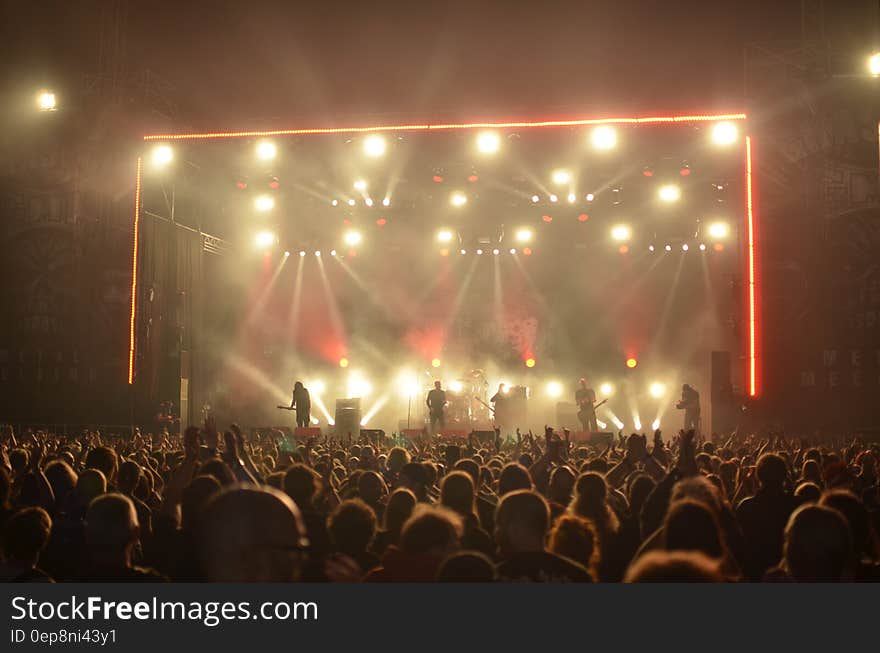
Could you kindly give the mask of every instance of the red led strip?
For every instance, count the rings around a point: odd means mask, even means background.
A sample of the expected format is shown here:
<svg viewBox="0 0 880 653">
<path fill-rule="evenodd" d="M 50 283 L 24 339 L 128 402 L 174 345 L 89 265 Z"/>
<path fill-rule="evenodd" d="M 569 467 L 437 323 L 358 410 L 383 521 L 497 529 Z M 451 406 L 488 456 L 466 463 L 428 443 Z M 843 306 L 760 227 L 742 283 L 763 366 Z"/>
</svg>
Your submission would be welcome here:
<svg viewBox="0 0 880 653">
<path fill-rule="evenodd" d="M 143 136 L 145 141 L 168 140 L 184 140 L 230 138 L 279 136 L 288 135 L 412 131 L 447 130 L 489 128 L 527 128 L 581 126 L 608 124 L 653 124 L 686 123 L 729 120 L 746 120 L 746 113 L 732 113 L 730 114 L 638 117 L 634 118 L 611 118 L 543 121 L 537 122 L 465 123 L 393 125 L 366 127 L 315 128 L 260 131 L 215 132 L 180 134 L 156 134 Z"/>
<path fill-rule="evenodd" d="M 138 254 L 139 226 L 141 183 L 142 161 L 140 156 L 137 160 L 137 168 L 135 190 L 135 203 L 133 227 L 132 271 L 131 292 L 130 330 L 129 347 L 128 384 L 132 386 L 134 378 L 135 338 L 136 308 L 137 276 Z"/>
<path fill-rule="evenodd" d="M 749 330 L 749 354 L 748 361 L 749 395 L 753 397 L 758 395 L 758 389 L 756 343 L 757 339 L 756 298 L 756 254 L 752 178 L 752 161 L 751 136 L 746 136 L 746 193 L 748 245 L 748 280 Z"/>
</svg>

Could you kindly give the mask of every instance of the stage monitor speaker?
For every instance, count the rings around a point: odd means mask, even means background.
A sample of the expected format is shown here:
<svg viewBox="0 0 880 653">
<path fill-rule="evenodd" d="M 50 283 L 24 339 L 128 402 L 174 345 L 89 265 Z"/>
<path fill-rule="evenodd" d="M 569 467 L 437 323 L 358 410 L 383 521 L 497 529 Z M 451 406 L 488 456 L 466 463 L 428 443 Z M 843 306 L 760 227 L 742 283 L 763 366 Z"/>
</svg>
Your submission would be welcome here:
<svg viewBox="0 0 880 653">
<path fill-rule="evenodd" d="M 334 431 L 336 438 L 347 438 L 349 434 L 354 438 L 358 436 L 360 432 L 361 413 L 360 404 L 360 399 L 336 399 L 336 406 Z"/>
</svg>

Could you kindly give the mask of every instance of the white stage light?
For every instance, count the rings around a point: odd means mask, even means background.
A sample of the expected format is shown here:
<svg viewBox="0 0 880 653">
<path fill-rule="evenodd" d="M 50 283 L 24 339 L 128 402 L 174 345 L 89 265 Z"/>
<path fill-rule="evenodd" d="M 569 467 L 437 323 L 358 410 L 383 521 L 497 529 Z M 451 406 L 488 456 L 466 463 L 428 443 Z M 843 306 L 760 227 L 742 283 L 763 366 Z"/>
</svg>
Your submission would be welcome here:
<svg viewBox="0 0 880 653">
<path fill-rule="evenodd" d="M 453 206 L 457 207 L 461 207 L 467 203 L 467 197 L 464 193 L 456 192 L 451 195 L 450 201 Z"/>
<path fill-rule="evenodd" d="M 359 179 L 354 182 L 353 186 L 355 190 L 361 191 L 365 191 L 367 188 L 367 183 L 365 180 Z"/>
<path fill-rule="evenodd" d="M 152 150 L 151 159 L 154 166 L 158 167 L 162 167 L 169 164 L 173 159 L 174 154 L 172 148 L 167 145 L 158 145 Z"/>
<path fill-rule="evenodd" d="M 568 198 L 569 203 L 574 203 L 576 200 L 576 195 L 573 193 L 569 193 Z"/>
<path fill-rule="evenodd" d="M 699 246 L 700 251 L 706 251 L 707 247 L 706 247 L 705 243 L 701 243 Z"/>
<path fill-rule="evenodd" d="M 331 201 L 331 205 L 335 207 L 338 206 L 339 201 L 337 200 L 339 199 L 334 199 Z"/>
<path fill-rule="evenodd" d="M 557 195 L 553 194 L 552 193 L 549 197 L 550 201 L 554 203 L 558 201 L 558 199 Z"/>
<path fill-rule="evenodd" d="M 352 373 L 349 377 L 347 388 L 347 398 L 366 398 L 372 391 L 372 386 L 360 373 Z"/>
<path fill-rule="evenodd" d="M 256 147 L 256 153 L 258 158 L 262 160 L 270 160 L 275 158 L 277 154 L 277 149 L 275 144 L 270 141 L 259 141 Z"/>
<path fill-rule="evenodd" d="M 653 244 L 648 246 L 650 247 L 648 248 L 650 252 L 654 252 L 655 251 L 655 247 Z"/>
<path fill-rule="evenodd" d="M 868 70 L 871 75 L 876 76 L 880 76 L 880 53 L 875 53 L 869 57 L 868 62 Z"/>
<path fill-rule="evenodd" d="M 453 392 L 458 393 L 462 392 L 464 387 L 462 381 L 454 380 L 449 383 L 448 388 Z"/>
<path fill-rule="evenodd" d="M 347 245 L 352 246 L 356 246 L 362 242 L 362 237 L 361 233 L 355 230 L 350 230 L 345 233 L 344 237 L 344 241 Z"/>
<path fill-rule="evenodd" d="M 300 250 L 299 252 L 299 256 L 301 257 L 305 257 L 306 256 L 306 252 L 304 250 Z"/>
<path fill-rule="evenodd" d="M 675 202 L 679 200 L 681 196 L 681 190 L 677 185 L 669 184 L 660 187 L 658 194 L 661 201 L 669 203 Z"/>
<path fill-rule="evenodd" d="M 49 91 L 43 90 L 37 94 L 37 105 L 40 111 L 55 111 L 57 107 L 56 97 L 54 93 Z"/>
<path fill-rule="evenodd" d="M 461 249 L 460 251 L 461 255 L 466 255 L 467 253 L 468 252 L 464 249 Z"/>
<path fill-rule="evenodd" d="M 275 244 L 277 238 L 273 231 L 264 230 L 257 233 L 254 240 L 257 247 L 262 248 L 268 248 Z"/>
<path fill-rule="evenodd" d="M 670 252 L 672 249 L 671 245 L 667 244 L 666 246 L 665 244 L 665 251 Z"/>
<path fill-rule="evenodd" d="M 481 255 L 483 254 L 483 250 L 481 249 L 477 249 L 476 252 L 477 255 Z"/>
<path fill-rule="evenodd" d="M 373 200 L 370 198 L 366 198 L 365 201 L 365 205 L 368 207 L 372 207 L 373 205 Z"/>
<path fill-rule="evenodd" d="M 734 143 L 738 137 L 738 128 L 734 123 L 725 121 L 716 124 L 712 130 L 712 140 L 717 145 L 725 146 Z"/>
<path fill-rule="evenodd" d="M 382 202 L 383 206 L 387 207 L 390 206 L 391 201 L 389 197 L 385 197 Z"/>
<path fill-rule="evenodd" d="M 685 252 L 689 250 L 689 246 L 687 243 L 683 243 L 685 244 L 682 244 L 682 251 L 686 251 Z"/>
<path fill-rule="evenodd" d="M 585 198 L 587 202 L 591 202 L 594 201 L 595 197 L 593 193 L 588 193 Z"/>
<path fill-rule="evenodd" d="M 349 206 L 353 206 L 352 207 L 356 205 L 356 200 L 352 199 L 349 199 L 347 202 Z"/>
<path fill-rule="evenodd" d="M 516 254 L 517 250 L 515 248 L 511 248 L 509 251 L 510 254 Z"/>
<path fill-rule="evenodd" d="M 651 426 L 652 430 L 656 430 L 660 428 L 660 419 L 658 418 L 653 421 Z"/>
<path fill-rule="evenodd" d="M 262 195 L 255 198 L 254 203 L 255 209 L 261 212 L 265 212 L 269 211 L 273 209 L 275 205 L 275 201 L 273 197 L 268 195 Z"/>
<path fill-rule="evenodd" d="M 436 238 L 439 242 L 444 243 L 448 243 L 452 241 L 454 236 L 453 231 L 445 229 L 437 232 Z"/>
<path fill-rule="evenodd" d="M 614 386 L 608 382 L 603 382 L 599 387 L 599 391 L 602 396 L 606 398 L 612 396 L 614 390 Z"/>
<path fill-rule="evenodd" d="M 421 394 L 421 387 L 416 374 L 409 370 L 403 370 L 398 374 L 397 383 L 400 397 L 404 399 L 409 399 Z"/>
<path fill-rule="evenodd" d="M 531 198 L 532 203 L 537 203 L 540 201 L 540 197 L 537 195 L 533 195 Z"/>
<path fill-rule="evenodd" d="M 382 156 L 385 154 L 387 146 L 385 139 L 379 135 L 371 135 L 364 140 L 363 145 L 364 152 L 368 157 L 377 158 Z"/>
<path fill-rule="evenodd" d="M 337 255 L 337 251 L 334 249 L 333 248 L 330 252 L 330 256 L 333 257 L 334 257 Z"/>
<path fill-rule="evenodd" d="M 615 225 L 611 230 L 611 236 L 613 240 L 620 242 L 624 242 L 629 240 L 632 235 L 632 231 L 630 227 L 626 225 Z"/>
<path fill-rule="evenodd" d="M 649 392 L 652 397 L 657 398 L 661 398 L 665 395 L 666 391 L 666 387 L 663 383 L 657 382 L 652 382 L 649 387 Z"/>
<path fill-rule="evenodd" d="M 289 251 L 285 251 L 284 253 L 284 257 L 286 258 L 290 256 L 290 252 Z"/>
<path fill-rule="evenodd" d="M 571 175 L 569 171 L 560 169 L 553 172 L 552 177 L 553 182 L 558 185 L 563 185 L 569 183 L 571 179 Z"/>
<path fill-rule="evenodd" d="M 497 249 L 493 249 L 493 255 L 499 255 L 500 251 L 500 250 L 496 248 Z"/>
<path fill-rule="evenodd" d="M 551 398 L 558 398 L 562 396 L 564 390 L 563 386 L 560 382 L 556 381 L 551 381 L 547 383 L 546 389 L 547 395 Z"/>
<path fill-rule="evenodd" d="M 524 243 L 530 242 L 533 237 L 533 231 L 528 228 L 521 228 L 516 231 L 515 235 L 517 242 Z"/>
<path fill-rule="evenodd" d="M 609 150 L 615 147 L 617 140 L 617 134 L 615 129 L 609 126 L 601 126 L 595 128 L 591 134 L 591 141 L 594 148 L 601 150 Z"/>
<path fill-rule="evenodd" d="M 722 239 L 727 237 L 730 232 L 730 228 L 728 224 L 723 222 L 714 222 L 709 225 L 708 230 L 708 235 L 714 239 Z"/>
<path fill-rule="evenodd" d="M 307 383 L 306 386 L 309 390 L 311 394 L 318 395 L 322 395 L 326 391 L 326 387 L 324 382 L 320 380 L 314 380 Z"/>
<path fill-rule="evenodd" d="M 481 153 L 488 154 L 496 153 L 500 148 L 500 136 L 495 132 L 482 132 L 477 138 L 477 145 L 478 149 Z"/>
</svg>

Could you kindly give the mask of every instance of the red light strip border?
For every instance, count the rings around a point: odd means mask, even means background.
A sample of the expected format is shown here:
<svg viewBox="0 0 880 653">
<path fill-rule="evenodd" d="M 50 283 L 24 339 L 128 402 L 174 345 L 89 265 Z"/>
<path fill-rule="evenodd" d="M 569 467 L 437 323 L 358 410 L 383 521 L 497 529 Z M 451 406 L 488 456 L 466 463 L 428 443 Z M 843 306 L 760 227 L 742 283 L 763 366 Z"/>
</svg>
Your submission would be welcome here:
<svg viewBox="0 0 880 653">
<path fill-rule="evenodd" d="M 582 126 L 610 124 L 627 124 L 631 125 L 708 122 L 721 121 L 740 121 L 748 119 L 746 113 L 729 113 L 725 114 L 715 114 L 621 118 L 581 119 L 540 121 L 460 123 L 392 125 L 364 127 L 311 128 L 260 131 L 214 132 L 179 134 L 153 134 L 143 136 L 144 141 L 213 139 L 226 138 L 263 137 L 290 135 L 413 131 L 450 130 L 488 128 L 528 128 Z"/>
<path fill-rule="evenodd" d="M 756 257 L 756 246 L 753 198 L 752 163 L 752 136 L 746 136 L 746 197 L 747 219 L 748 277 L 749 339 L 748 372 L 749 396 L 754 397 L 758 396 L 757 325 Z"/>
<path fill-rule="evenodd" d="M 128 371 L 128 384 L 132 385 L 134 381 L 135 344 L 137 296 L 137 277 L 139 237 L 139 223 L 141 188 L 142 166 L 142 159 L 138 156 L 135 190 L 135 201 L 133 225 L 132 270 L 130 312 L 129 354 Z"/>
</svg>

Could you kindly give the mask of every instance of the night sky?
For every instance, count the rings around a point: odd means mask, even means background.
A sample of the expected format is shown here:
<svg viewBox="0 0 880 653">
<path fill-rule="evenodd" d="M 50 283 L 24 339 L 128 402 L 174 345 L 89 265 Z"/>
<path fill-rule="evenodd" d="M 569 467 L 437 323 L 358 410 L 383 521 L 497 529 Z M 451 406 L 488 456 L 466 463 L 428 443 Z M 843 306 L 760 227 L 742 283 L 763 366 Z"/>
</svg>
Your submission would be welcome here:
<svg viewBox="0 0 880 653">
<path fill-rule="evenodd" d="M 743 45 L 748 42 L 797 41 L 800 33 L 800 1 L 794 0 L 731 3 L 682 1 L 548 2 L 404 2 L 182 1 L 128 2 L 125 66 L 130 73 L 148 68 L 170 82 L 183 124 L 202 127 L 250 124 L 290 124 L 293 119 L 325 124 L 362 117 L 425 118 L 464 116 L 472 118 L 594 114 L 598 112 L 712 109 L 742 107 Z M 84 74 L 98 71 L 99 2 L 4 1 L 3 88 L 22 95 L 34 87 L 49 86 L 69 94 Z M 870 11 L 871 2 L 828 3 L 828 28 L 834 38 L 846 45 L 869 21 L 851 20 L 854 10 Z"/>
</svg>

